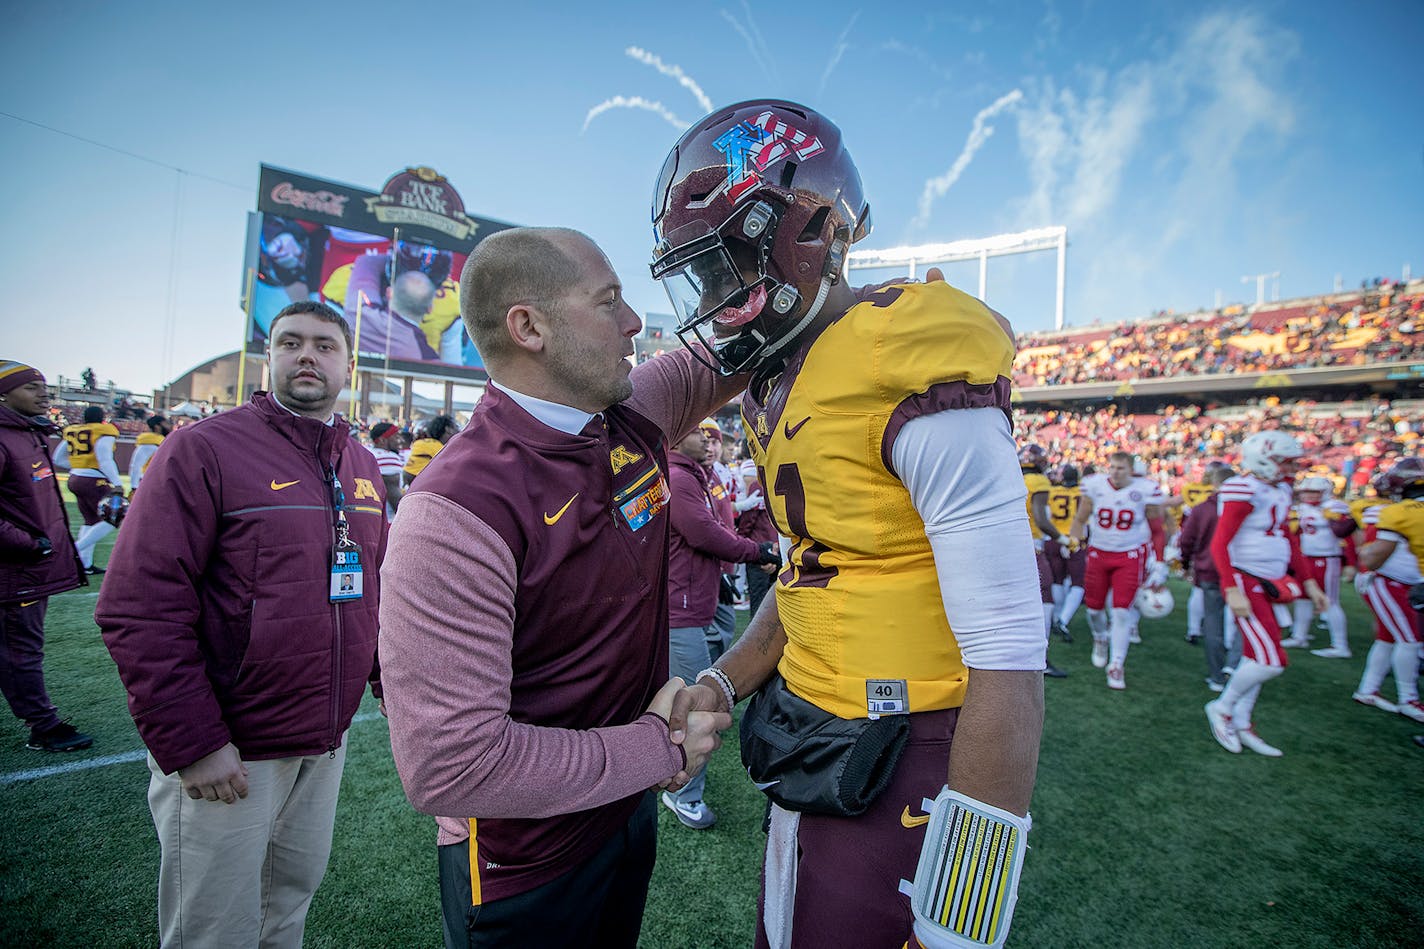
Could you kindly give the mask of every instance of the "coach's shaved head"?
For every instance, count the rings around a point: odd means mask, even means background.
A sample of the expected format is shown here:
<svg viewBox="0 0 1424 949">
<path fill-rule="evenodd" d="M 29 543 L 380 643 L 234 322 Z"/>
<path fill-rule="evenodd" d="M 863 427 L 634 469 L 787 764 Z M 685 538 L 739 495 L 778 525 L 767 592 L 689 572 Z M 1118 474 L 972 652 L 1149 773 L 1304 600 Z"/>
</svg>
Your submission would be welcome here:
<svg viewBox="0 0 1424 949">
<path fill-rule="evenodd" d="M 511 307 L 520 304 L 535 304 L 551 315 L 555 315 L 557 300 L 579 279 L 579 269 L 565 249 L 571 240 L 588 238 L 575 230 L 563 228 L 513 228 L 498 232 L 482 240 L 467 259 L 461 276 L 460 293 L 462 316 L 467 331 L 488 365 L 505 360 L 515 350 L 506 325 L 506 317 Z"/>
</svg>

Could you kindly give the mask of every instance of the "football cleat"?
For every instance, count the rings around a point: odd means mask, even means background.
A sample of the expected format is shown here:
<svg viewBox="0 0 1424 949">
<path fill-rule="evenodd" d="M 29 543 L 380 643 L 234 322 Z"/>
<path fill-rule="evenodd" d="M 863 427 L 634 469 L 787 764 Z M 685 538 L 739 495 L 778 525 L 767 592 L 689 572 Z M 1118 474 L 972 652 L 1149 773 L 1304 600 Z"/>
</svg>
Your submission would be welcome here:
<svg viewBox="0 0 1424 949">
<path fill-rule="evenodd" d="M 1413 700 L 1408 702 L 1401 703 L 1397 706 L 1400 714 L 1417 722 L 1424 722 L 1424 704 L 1417 700 Z"/>
<path fill-rule="evenodd" d="M 1303 648 L 1309 645 L 1309 638 L 1301 636 L 1294 636 L 1281 640 L 1280 645 L 1286 648 Z"/>
<path fill-rule="evenodd" d="M 1135 627 L 1129 631 L 1129 644 L 1141 644 L 1142 640 L 1138 628 Z"/>
<path fill-rule="evenodd" d="M 1066 678 L 1068 673 L 1062 669 L 1050 663 L 1046 663 L 1046 667 L 1044 671 L 1044 676 L 1052 678 Z"/>
<path fill-rule="evenodd" d="M 1251 726 L 1236 733 L 1240 746 L 1267 757 L 1281 757 L 1284 753 L 1279 749 L 1267 743 L 1257 735 Z"/>
<path fill-rule="evenodd" d="M 1205 703 L 1204 710 L 1209 722 L 1213 737 L 1222 748 L 1234 754 L 1240 753 L 1242 744 L 1229 716 L 1220 711 L 1215 700 Z"/>
<path fill-rule="evenodd" d="M 1106 681 L 1109 688 L 1115 690 L 1126 690 L 1123 665 L 1119 664 L 1114 664 L 1107 667 L 1106 674 Z"/>
<path fill-rule="evenodd" d="M 1064 643 L 1071 643 L 1073 639 L 1072 635 L 1067 625 L 1060 619 L 1055 619 L 1052 626 L 1052 633 L 1059 636 Z"/>
<path fill-rule="evenodd" d="M 1311 655 L 1323 658 L 1331 658 L 1348 659 L 1352 657 L 1351 651 L 1347 649 L 1339 649 L 1335 647 L 1326 647 L 1323 648 L 1311 650 Z"/>
<path fill-rule="evenodd" d="M 1107 666 L 1109 655 L 1109 645 L 1107 639 L 1099 639 L 1095 637 L 1092 650 L 1092 663 L 1094 667 L 1103 668 Z"/>
<path fill-rule="evenodd" d="M 1351 697 L 1354 701 L 1362 705 L 1374 707 L 1386 712 L 1395 713 L 1399 711 L 1398 706 L 1386 700 L 1377 692 L 1365 693 L 1356 691 Z"/>
<path fill-rule="evenodd" d="M 1218 682 L 1208 676 L 1204 681 L 1208 688 L 1215 693 L 1220 693 L 1224 691 L 1225 687 L 1223 683 Z"/>
</svg>

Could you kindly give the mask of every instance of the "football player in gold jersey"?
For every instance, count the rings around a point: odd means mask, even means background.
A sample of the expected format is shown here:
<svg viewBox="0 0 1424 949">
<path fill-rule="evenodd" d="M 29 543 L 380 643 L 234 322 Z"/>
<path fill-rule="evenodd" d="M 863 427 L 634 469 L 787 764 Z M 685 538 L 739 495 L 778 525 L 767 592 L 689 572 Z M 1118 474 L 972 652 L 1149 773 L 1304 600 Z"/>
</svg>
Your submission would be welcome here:
<svg viewBox="0 0 1424 949">
<path fill-rule="evenodd" d="M 171 433 L 174 425 L 162 414 L 154 414 L 145 421 L 149 431 L 141 433 L 136 438 L 135 449 L 131 457 L 129 473 L 131 492 L 137 489 L 153 457 L 167 435 Z"/>
<path fill-rule="evenodd" d="M 115 426 L 105 421 L 103 408 L 90 406 L 84 410 L 82 423 L 70 425 L 63 429 L 63 437 L 53 456 L 55 466 L 69 469 L 68 488 L 75 498 L 85 526 L 80 531 L 76 540 L 76 548 L 87 575 L 98 575 L 105 571 L 93 564 L 96 544 L 117 528 L 100 518 L 99 505 L 109 494 L 123 492 L 121 477 L 114 458 L 119 432 Z"/>
<path fill-rule="evenodd" d="M 1066 642 L 1071 642 L 1072 638 L 1069 628 L 1083 600 L 1087 553 L 1086 548 L 1073 546 L 1070 541 L 1072 523 L 1082 499 L 1079 468 L 1075 465 L 1066 463 L 1059 467 L 1059 483 L 1050 487 L 1047 504 L 1050 518 L 1061 539 L 1055 548 L 1049 548 L 1049 560 L 1055 583 L 1057 612 L 1052 629 Z"/>
<path fill-rule="evenodd" d="M 1356 702 L 1400 714 L 1424 723 L 1424 703 L 1420 703 L 1418 685 L 1421 634 L 1419 613 L 1413 606 L 1414 591 L 1424 590 L 1424 460 L 1407 456 L 1393 465 L 1377 483 L 1381 494 L 1396 501 L 1379 507 L 1373 539 L 1360 550 L 1357 586 L 1376 618 L 1376 639 L 1369 651 L 1359 687 L 1353 697 Z M 1378 693 L 1391 668 L 1394 674 L 1399 703 L 1389 703 Z"/>
<path fill-rule="evenodd" d="M 1049 637 L 1052 631 L 1057 600 L 1061 599 L 1061 592 L 1056 596 L 1050 557 L 1058 557 L 1060 550 L 1067 549 L 1059 542 L 1067 539 L 1053 523 L 1048 506 L 1048 500 L 1052 485 L 1046 473 L 1048 462 L 1047 452 L 1039 445 L 1030 442 L 1019 448 L 1019 462 L 1027 494 L 1026 509 L 1036 554 L 1045 639 Z M 1046 661 L 1045 676 L 1062 679 L 1068 675 L 1065 671 Z"/>
<path fill-rule="evenodd" d="M 409 486 L 416 476 L 427 466 L 450 439 L 459 432 L 459 425 L 451 416 L 439 415 L 432 419 L 424 427 L 424 434 L 412 442 L 408 458 L 403 468 L 405 487 Z"/>
<path fill-rule="evenodd" d="M 811 109 L 765 99 L 722 108 L 694 124 L 669 154 L 654 191 L 655 277 L 664 283 L 677 313 L 679 335 L 699 357 L 725 374 L 752 374 L 742 405 L 745 430 L 768 493 L 768 512 L 793 546 L 775 589 L 738 643 L 677 699 L 673 728 L 687 708 L 720 710 L 761 689 L 743 721 L 751 739 L 766 708 L 799 708 L 795 722 L 817 722 L 885 750 L 884 784 L 809 763 L 795 738 L 780 762 L 759 762 L 752 774 L 773 800 L 756 945 L 929 947 L 969 938 L 991 943 L 1009 930 L 1042 726 L 1045 645 L 1033 545 L 1009 416 L 1013 340 L 1006 322 L 984 304 L 942 282 L 888 286 L 858 294 L 842 280 L 848 247 L 870 231 L 869 206 L 837 126 Z M 951 893 L 922 878 L 904 896 L 899 881 L 915 878 L 918 861 L 953 870 L 979 865 L 978 838 L 957 849 L 936 829 L 969 814 L 1007 846 L 992 856 L 988 890 Z M 758 746 L 744 738 L 743 759 L 758 760 Z"/>
</svg>

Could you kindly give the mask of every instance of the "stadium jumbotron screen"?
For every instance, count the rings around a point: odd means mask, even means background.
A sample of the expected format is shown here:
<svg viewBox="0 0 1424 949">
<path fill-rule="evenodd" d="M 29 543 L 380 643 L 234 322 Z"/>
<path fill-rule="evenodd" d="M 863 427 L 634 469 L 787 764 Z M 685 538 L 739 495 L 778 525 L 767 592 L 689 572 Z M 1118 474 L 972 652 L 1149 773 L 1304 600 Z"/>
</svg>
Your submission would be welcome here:
<svg viewBox="0 0 1424 949">
<path fill-rule="evenodd" d="M 324 301 L 344 314 L 354 333 L 361 367 L 459 379 L 484 379 L 482 357 L 464 330 L 460 316 L 458 280 L 465 258 L 482 237 L 513 225 L 467 216 L 460 197 L 445 179 L 429 168 L 410 168 L 390 178 L 381 192 L 370 192 L 334 182 L 299 175 L 263 165 L 257 212 L 250 216 L 244 283 L 251 288 L 248 352 L 261 352 L 273 318 L 289 302 L 308 299 Z"/>
</svg>

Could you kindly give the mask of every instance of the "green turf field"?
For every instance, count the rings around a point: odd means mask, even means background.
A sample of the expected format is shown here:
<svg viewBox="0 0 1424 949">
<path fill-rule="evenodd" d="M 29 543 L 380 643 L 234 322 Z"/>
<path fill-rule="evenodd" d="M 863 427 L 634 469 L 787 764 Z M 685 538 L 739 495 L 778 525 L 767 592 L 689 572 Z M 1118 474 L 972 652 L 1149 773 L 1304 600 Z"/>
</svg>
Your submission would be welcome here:
<svg viewBox="0 0 1424 949">
<path fill-rule="evenodd" d="M 1259 733 L 1287 753 L 1281 760 L 1225 753 L 1211 740 L 1200 705 L 1207 700 L 1200 650 L 1183 642 L 1185 587 L 1175 584 L 1180 608 L 1169 620 L 1144 623 L 1144 640 L 1129 656 L 1126 693 L 1111 693 L 1089 661 L 1089 640 L 1080 612 L 1073 645 L 1054 642 L 1051 657 L 1071 678 L 1047 682 L 1047 717 L 1028 858 L 1011 945 L 1040 947 L 1376 947 L 1420 945 L 1424 905 L 1424 752 L 1408 740 L 1424 727 L 1350 702 L 1370 637 L 1363 606 L 1352 591 L 1346 592 L 1355 660 L 1322 660 L 1294 650 L 1287 675 L 1267 685 L 1255 716 Z M 64 714 L 97 738 L 92 750 L 63 755 L 26 751 L 24 731 L 13 721 L 0 736 L 0 946 L 150 946 L 156 944 L 155 898 L 157 847 L 144 799 L 147 773 L 116 673 L 92 622 L 93 589 L 51 598 L 47 671 L 50 691 Z M 438 946 L 440 942 L 432 823 L 407 805 L 390 760 L 386 727 L 369 700 L 352 731 L 332 861 L 308 919 L 307 946 Z M 709 832 L 688 831 L 662 811 L 660 851 L 641 942 L 646 947 L 750 947 L 761 849 L 762 798 L 739 771 L 734 732 L 713 762 L 708 798 L 721 818 Z M 132 760 L 48 776 L 16 777 L 20 773 L 128 754 Z"/>
</svg>

